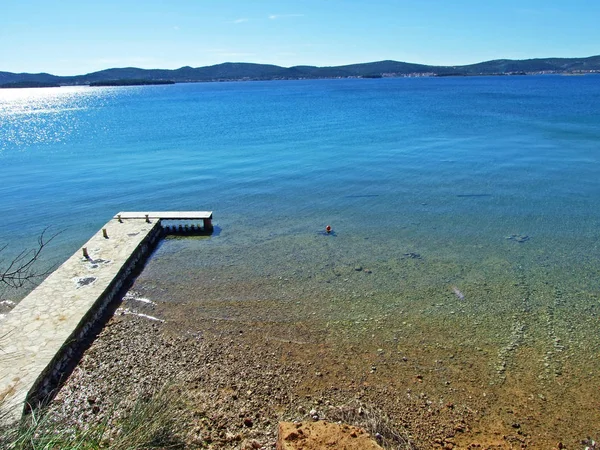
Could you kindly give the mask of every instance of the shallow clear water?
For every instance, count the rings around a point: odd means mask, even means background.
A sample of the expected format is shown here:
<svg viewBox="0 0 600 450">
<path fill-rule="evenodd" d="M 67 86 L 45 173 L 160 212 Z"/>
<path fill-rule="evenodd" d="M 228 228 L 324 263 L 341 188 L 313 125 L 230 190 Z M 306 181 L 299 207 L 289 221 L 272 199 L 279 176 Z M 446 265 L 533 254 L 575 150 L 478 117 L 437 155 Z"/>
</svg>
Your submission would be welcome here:
<svg viewBox="0 0 600 450">
<path fill-rule="evenodd" d="M 149 87 L 0 90 L 0 164 L 2 168 L 0 238 L 12 251 L 33 243 L 40 229 L 64 230 L 54 243 L 49 261 L 62 262 L 118 210 L 213 210 L 218 233 L 209 239 L 165 240 L 136 284 L 146 297 L 183 304 L 191 316 L 257 324 L 302 323 L 333 343 L 359 342 L 366 347 L 394 346 L 394 355 L 419 350 L 435 359 L 460 354 L 480 369 L 464 386 L 508 386 L 528 380 L 522 395 L 548 396 L 596 418 L 599 412 L 587 403 L 599 381 L 600 256 L 598 246 L 600 218 L 600 78 L 596 77 L 509 77 L 336 80 L 197 84 Z M 332 236 L 322 233 L 328 223 L 334 228 Z"/>
</svg>

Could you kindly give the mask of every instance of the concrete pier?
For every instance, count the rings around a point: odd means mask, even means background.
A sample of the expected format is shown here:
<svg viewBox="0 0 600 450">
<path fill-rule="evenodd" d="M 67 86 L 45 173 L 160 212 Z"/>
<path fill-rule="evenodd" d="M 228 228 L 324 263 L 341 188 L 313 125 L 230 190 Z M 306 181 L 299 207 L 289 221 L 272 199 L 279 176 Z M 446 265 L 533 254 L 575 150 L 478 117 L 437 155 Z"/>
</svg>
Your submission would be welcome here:
<svg viewBox="0 0 600 450">
<path fill-rule="evenodd" d="M 163 235 L 159 213 L 121 213 L 111 220 L 72 256 L 15 307 L 0 323 L 0 408 L 5 421 L 18 420 L 24 412 L 37 407 L 52 397 L 87 345 L 94 328 L 105 318 L 107 310 L 128 281 L 135 270 L 141 268 L 157 242 Z M 189 219 L 207 219 L 209 226 L 212 213 L 198 212 Z M 174 213 L 164 213 L 166 217 L 175 216 L 179 219 L 184 218 Z"/>
</svg>

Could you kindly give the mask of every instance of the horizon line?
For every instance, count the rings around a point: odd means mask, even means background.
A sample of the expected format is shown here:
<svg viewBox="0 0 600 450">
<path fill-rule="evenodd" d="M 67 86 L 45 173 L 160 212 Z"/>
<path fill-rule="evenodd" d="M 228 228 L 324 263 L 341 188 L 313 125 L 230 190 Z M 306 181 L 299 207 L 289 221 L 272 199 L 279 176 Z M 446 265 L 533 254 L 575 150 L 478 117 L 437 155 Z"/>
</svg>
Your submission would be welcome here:
<svg viewBox="0 0 600 450">
<path fill-rule="evenodd" d="M 500 58 L 485 60 L 467 64 L 450 64 L 442 65 L 403 61 L 391 59 L 385 59 L 373 61 L 352 63 L 335 65 L 322 65 L 300 64 L 289 66 L 283 66 L 272 63 L 259 63 L 243 61 L 225 61 L 220 63 L 198 66 L 185 65 L 172 69 L 156 67 L 152 68 L 146 68 L 134 66 L 115 66 L 97 70 L 90 72 L 71 75 L 57 75 L 53 73 L 44 71 L 38 72 L 14 72 L 6 70 L 0 70 L 0 73 L 7 73 L 19 75 L 26 74 L 34 75 L 45 74 L 60 77 L 75 77 L 88 75 L 109 70 L 119 69 L 158 70 L 162 70 L 175 71 L 184 68 L 201 69 L 199 68 L 213 67 L 226 64 L 243 64 L 273 66 L 288 69 L 299 67 L 332 68 L 383 62 L 393 62 L 432 67 L 447 67 L 452 68 L 465 67 L 485 63 L 499 61 L 525 61 L 549 59 L 587 59 L 596 57 L 600 57 L 600 53 L 596 55 L 584 56 L 562 57 L 551 56 L 547 57 L 538 57 L 518 59 L 508 58 Z"/>
</svg>

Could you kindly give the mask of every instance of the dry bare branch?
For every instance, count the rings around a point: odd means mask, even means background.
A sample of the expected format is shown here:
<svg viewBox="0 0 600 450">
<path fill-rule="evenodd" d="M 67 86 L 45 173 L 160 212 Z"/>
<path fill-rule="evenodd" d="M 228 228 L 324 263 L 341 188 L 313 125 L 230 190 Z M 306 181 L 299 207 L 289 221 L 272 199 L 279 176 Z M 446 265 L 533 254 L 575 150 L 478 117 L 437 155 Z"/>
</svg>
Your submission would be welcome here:
<svg viewBox="0 0 600 450">
<path fill-rule="evenodd" d="M 16 257 L 12 258 L 8 265 L 4 266 L 2 260 L 0 260 L 0 285 L 12 288 L 19 288 L 23 286 L 28 282 L 33 283 L 35 280 L 46 276 L 53 271 L 53 267 L 43 271 L 37 271 L 34 264 L 38 261 L 43 250 L 60 232 L 56 233 L 47 238 L 47 227 L 40 234 L 36 248 L 32 249 L 26 249 L 19 253 Z M 0 248 L 0 254 L 7 249 L 7 245 Z"/>
</svg>

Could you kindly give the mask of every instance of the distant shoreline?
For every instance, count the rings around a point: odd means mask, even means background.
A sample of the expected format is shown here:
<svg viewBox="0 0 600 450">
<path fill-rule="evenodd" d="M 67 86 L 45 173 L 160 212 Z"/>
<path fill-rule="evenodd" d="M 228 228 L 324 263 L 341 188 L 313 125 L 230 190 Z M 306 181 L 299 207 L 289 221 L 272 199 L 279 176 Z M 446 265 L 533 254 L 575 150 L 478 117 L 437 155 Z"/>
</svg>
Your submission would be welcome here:
<svg viewBox="0 0 600 450">
<path fill-rule="evenodd" d="M 392 76 L 358 76 L 336 77 L 312 78 L 274 78 L 270 79 L 256 78 L 234 79 L 221 79 L 189 81 L 159 80 L 113 80 L 92 82 L 83 84 L 61 84 L 30 82 L 22 82 L 8 83 L 0 85 L 0 89 L 39 88 L 54 88 L 80 86 L 99 87 L 116 87 L 139 86 L 184 84 L 201 83 L 256 81 L 287 81 L 341 79 L 366 79 L 399 78 L 467 78 L 482 77 L 525 76 L 553 75 L 562 76 L 577 76 L 600 75 L 600 72 L 583 73 L 554 72 L 550 73 L 501 73 L 479 74 L 415 74 Z"/>
<path fill-rule="evenodd" d="M 47 73 L 22 73 L 0 72 L 0 87 L 38 87 L 96 85 L 135 85 L 195 82 L 256 81 L 285 80 L 363 78 L 438 77 L 539 75 L 544 74 L 572 75 L 600 74 L 600 55 L 583 58 L 545 58 L 522 60 L 514 60 L 502 59 L 461 66 L 436 66 L 388 60 L 340 66 L 329 66 L 325 67 L 307 66 L 282 67 L 274 65 L 247 63 L 224 63 L 211 66 L 197 67 L 184 66 L 178 69 L 142 69 L 133 67 L 108 69 L 83 75 L 67 76 L 58 76 Z"/>
<path fill-rule="evenodd" d="M 26 88 L 42 88 L 57 87 L 61 87 L 61 85 L 54 83 L 32 82 L 22 81 L 24 82 L 15 82 L 7 83 L 0 85 L 0 89 L 5 89 Z"/>
<path fill-rule="evenodd" d="M 112 80 L 92 82 L 88 84 L 91 87 L 121 86 L 132 86 L 155 85 L 164 85 L 175 84 L 175 81 L 169 80 L 133 80 L 123 79 L 121 80 Z"/>
</svg>

